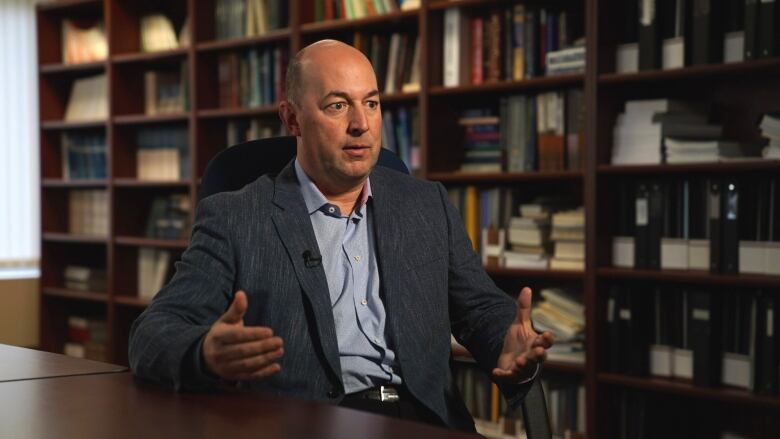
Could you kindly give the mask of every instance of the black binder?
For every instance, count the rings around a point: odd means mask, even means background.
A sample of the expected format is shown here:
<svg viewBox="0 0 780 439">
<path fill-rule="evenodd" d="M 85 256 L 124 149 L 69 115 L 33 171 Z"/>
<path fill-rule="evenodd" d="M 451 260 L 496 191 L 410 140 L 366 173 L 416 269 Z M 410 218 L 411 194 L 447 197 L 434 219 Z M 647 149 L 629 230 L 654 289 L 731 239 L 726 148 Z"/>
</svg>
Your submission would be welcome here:
<svg viewBox="0 0 780 439">
<path fill-rule="evenodd" d="M 759 54 L 762 57 L 772 57 L 780 54 L 780 33 L 777 29 L 780 24 L 777 20 L 780 20 L 780 5 L 777 4 L 777 0 L 760 0 L 759 27 L 759 36 L 758 40 Z"/>
<path fill-rule="evenodd" d="M 664 203 L 664 186 L 659 182 L 655 182 L 650 185 L 649 204 L 649 222 L 647 230 L 647 268 L 656 269 L 660 269 L 661 263 L 661 236 L 663 231 L 664 215 L 663 209 Z"/>
<path fill-rule="evenodd" d="M 606 332 L 608 342 L 607 357 L 607 370 L 617 373 L 624 372 L 620 360 L 622 358 L 620 350 L 620 343 L 621 345 L 620 334 L 619 314 L 620 306 L 621 288 L 614 284 L 609 290 L 606 302 Z"/>
<path fill-rule="evenodd" d="M 721 257 L 721 243 L 722 239 L 721 222 L 721 182 L 712 179 L 709 183 L 709 190 L 707 207 L 709 222 L 709 228 L 708 228 L 710 244 L 710 271 L 714 273 L 720 272 L 722 268 Z"/>
<path fill-rule="evenodd" d="M 634 223 L 635 237 L 635 268 L 648 268 L 649 236 L 650 206 L 650 195 L 649 184 L 641 181 L 637 186 L 635 198 L 635 219 Z"/>
<path fill-rule="evenodd" d="M 651 70 L 661 68 L 662 52 L 662 32 L 660 20 L 663 15 L 659 9 L 665 1 L 662 0 L 638 0 L 639 11 L 638 18 L 639 64 L 639 70 Z"/>
<path fill-rule="evenodd" d="M 778 363 L 777 326 L 775 313 L 777 309 L 776 296 L 768 292 L 764 291 L 758 293 L 757 306 L 755 345 L 755 354 L 753 375 L 754 379 L 754 389 L 756 393 L 771 395 L 778 394 Z"/>
<path fill-rule="evenodd" d="M 692 64 L 698 64 L 717 63 L 722 62 L 723 58 L 724 37 L 723 32 L 722 6 L 723 0 L 693 0 L 693 39 Z"/>
<path fill-rule="evenodd" d="M 629 289 L 623 289 L 621 296 L 621 306 L 619 312 L 621 351 L 624 371 L 632 375 L 645 376 L 649 375 L 649 347 L 652 340 L 652 326 L 651 313 L 653 296 L 650 291 L 633 286 Z"/>
<path fill-rule="evenodd" d="M 722 272 L 727 273 L 734 274 L 738 273 L 739 265 L 739 184 L 734 180 L 729 180 L 723 184 L 721 188 L 722 198 L 721 206 L 722 210 L 721 215 L 722 238 L 721 249 Z"/>
<path fill-rule="evenodd" d="M 759 0 L 745 0 L 745 4 L 744 41 L 744 59 L 746 60 L 753 59 L 758 57 L 758 48 L 759 18 Z"/>
<path fill-rule="evenodd" d="M 700 291 L 690 291 L 688 296 L 689 310 L 688 314 L 690 345 L 693 351 L 693 380 L 695 385 L 704 386 L 716 386 L 720 384 L 722 357 L 721 315 L 722 307 L 719 302 L 720 294 L 716 293 Z"/>
</svg>

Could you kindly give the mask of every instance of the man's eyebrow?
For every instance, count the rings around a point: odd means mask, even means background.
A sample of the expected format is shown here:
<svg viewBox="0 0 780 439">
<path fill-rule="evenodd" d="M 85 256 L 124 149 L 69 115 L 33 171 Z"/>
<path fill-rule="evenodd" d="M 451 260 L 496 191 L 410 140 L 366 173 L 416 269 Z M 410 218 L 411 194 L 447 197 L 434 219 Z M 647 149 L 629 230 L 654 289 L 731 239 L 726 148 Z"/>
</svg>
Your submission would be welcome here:
<svg viewBox="0 0 780 439">
<path fill-rule="evenodd" d="M 331 97 L 338 97 L 348 101 L 352 100 L 347 92 L 342 91 L 338 90 L 332 90 L 321 99 L 321 103 Z M 375 89 L 365 95 L 363 99 L 364 99 L 380 95 L 379 94 L 379 91 Z"/>
</svg>

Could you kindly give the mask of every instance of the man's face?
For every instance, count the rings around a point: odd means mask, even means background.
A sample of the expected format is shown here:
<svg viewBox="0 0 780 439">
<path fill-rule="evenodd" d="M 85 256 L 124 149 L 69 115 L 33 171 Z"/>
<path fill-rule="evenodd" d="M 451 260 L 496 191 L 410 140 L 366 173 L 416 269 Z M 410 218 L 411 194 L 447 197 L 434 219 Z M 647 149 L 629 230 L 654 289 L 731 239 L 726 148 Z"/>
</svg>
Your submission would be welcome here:
<svg viewBox="0 0 780 439">
<path fill-rule="evenodd" d="M 381 144 L 381 112 L 376 78 L 370 63 L 356 50 L 341 46 L 322 47 L 307 57 L 303 75 L 303 86 L 297 101 L 297 116 L 302 146 L 299 152 L 299 159 L 307 173 L 318 185 L 333 190 L 349 188 L 362 183 L 377 161 Z"/>
</svg>

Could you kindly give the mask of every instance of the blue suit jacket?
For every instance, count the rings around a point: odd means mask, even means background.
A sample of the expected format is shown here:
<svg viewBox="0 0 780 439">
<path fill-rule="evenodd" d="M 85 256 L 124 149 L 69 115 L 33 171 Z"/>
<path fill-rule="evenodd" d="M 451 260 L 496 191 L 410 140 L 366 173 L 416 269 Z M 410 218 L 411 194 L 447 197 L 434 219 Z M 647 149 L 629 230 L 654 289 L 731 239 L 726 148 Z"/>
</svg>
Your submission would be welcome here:
<svg viewBox="0 0 780 439">
<path fill-rule="evenodd" d="M 189 248 L 183 254 L 172 280 L 133 324 L 130 335 L 129 360 L 135 374 L 180 388 L 199 388 L 217 383 L 200 370 L 199 352 L 201 340 L 210 327 L 229 306 L 236 290 L 246 291 L 249 305 L 244 324 L 271 327 L 284 341 L 285 353 L 281 360 L 282 371 L 268 379 L 240 384 L 246 388 L 335 403 L 343 397 L 339 354 L 326 277 L 322 266 L 308 267 L 302 254 L 318 246 L 293 168 L 290 163 L 277 177 L 264 176 L 240 190 L 213 195 L 200 202 Z M 478 363 L 488 372 L 495 366 L 505 334 L 517 311 L 514 301 L 494 285 L 471 246 L 460 219 L 441 184 L 423 181 L 379 166 L 371 174 L 373 214 L 381 293 L 387 314 L 386 334 L 396 353 L 400 373 L 409 391 L 451 427 L 473 431 L 473 423 L 450 376 L 450 332 L 473 353 Z M 518 402 L 531 385 L 501 388 L 512 404 Z"/>
</svg>

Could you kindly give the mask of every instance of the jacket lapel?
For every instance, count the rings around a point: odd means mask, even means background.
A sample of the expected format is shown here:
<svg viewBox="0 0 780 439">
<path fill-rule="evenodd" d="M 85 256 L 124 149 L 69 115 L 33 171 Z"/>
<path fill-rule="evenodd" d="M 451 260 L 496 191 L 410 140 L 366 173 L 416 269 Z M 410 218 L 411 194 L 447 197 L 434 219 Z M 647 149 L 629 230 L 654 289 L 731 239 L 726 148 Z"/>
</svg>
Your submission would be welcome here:
<svg viewBox="0 0 780 439">
<path fill-rule="evenodd" d="M 399 313 L 400 309 L 397 301 L 402 299 L 400 281 L 406 270 L 403 259 L 405 249 L 401 237 L 404 236 L 403 225 L 402 201 L 398 196 L 397 191 L 389 190 L 391 182 L 385 171 L 381 166 L 377 166 L 371 174 L 372 200 L 372 217 L 380 278 L 380 285 L 383 295 L 383 300 L 386 313 L 386 332 L 394 343 L 394 349 L 399 362 L 403 354 L 399 351 L 403 343 L 399 343 L 400 331 Z"/>
<path fill-rule="evenodd" d="M 333 372 L 341 381 L 341 372 L 338 346 L 327 281 L 324 269 L 321 264 L 314 266 L 305 262 L 304 253 L 308 251 L 319 254 L 318 246 L 295 172 L 292 161 L 276 176 L 273 202 L 277 208 L 273 209 L 272 218 L 278 234 L 289 256 L 300 284 L 311 305 L 323 352 Z"/>
</svg>

